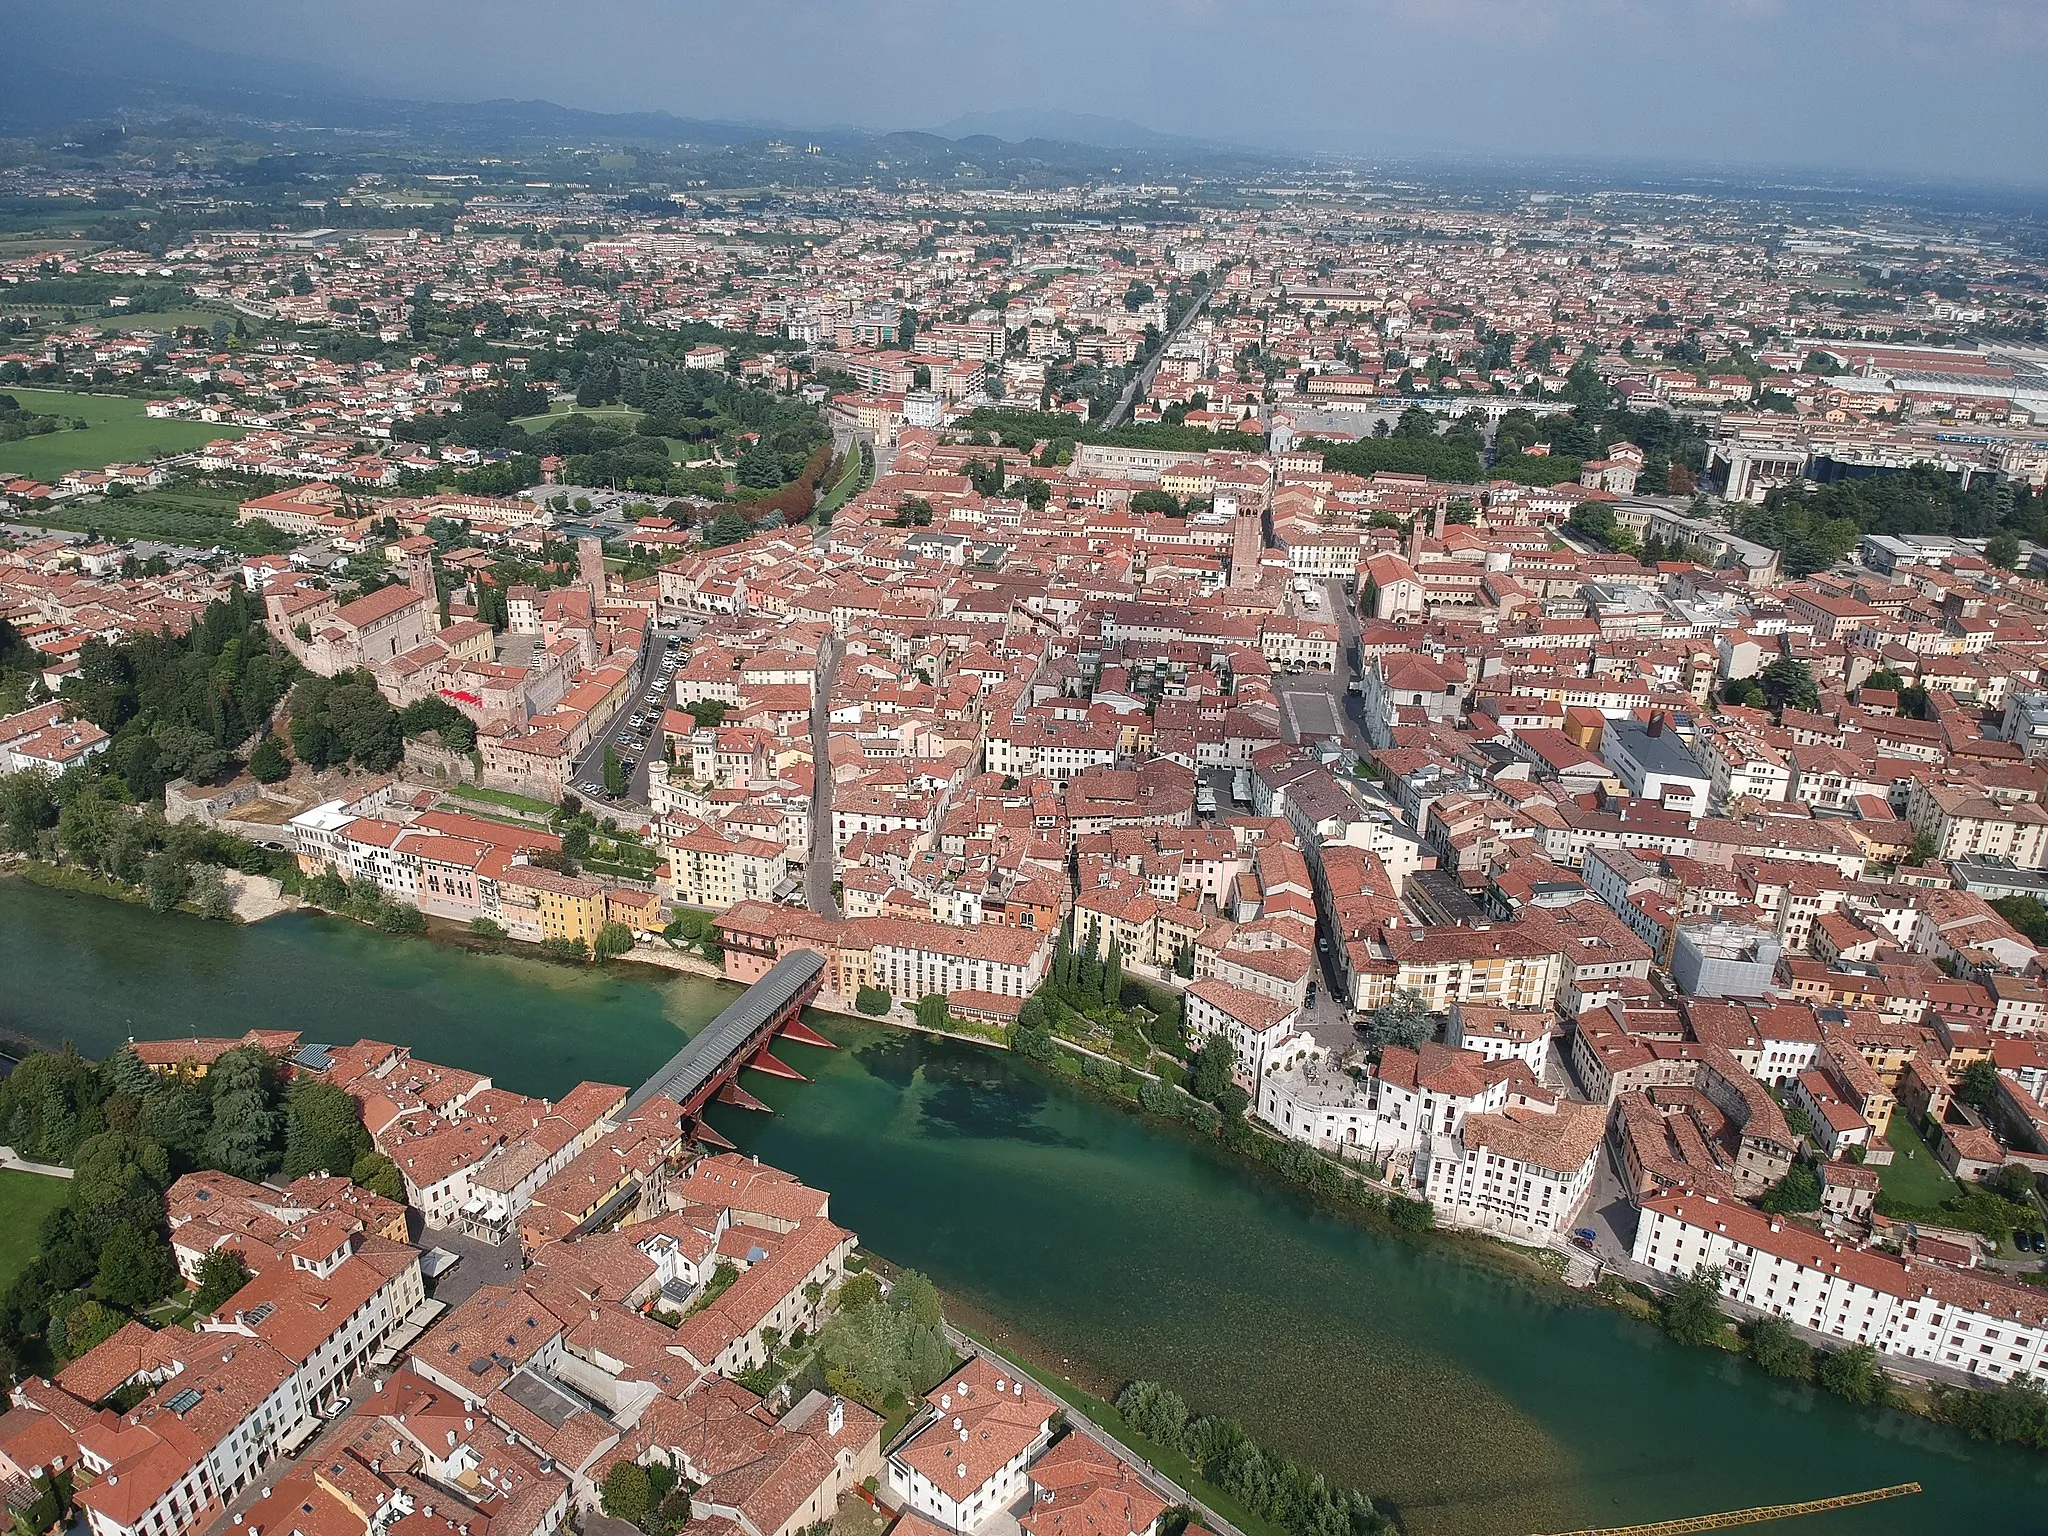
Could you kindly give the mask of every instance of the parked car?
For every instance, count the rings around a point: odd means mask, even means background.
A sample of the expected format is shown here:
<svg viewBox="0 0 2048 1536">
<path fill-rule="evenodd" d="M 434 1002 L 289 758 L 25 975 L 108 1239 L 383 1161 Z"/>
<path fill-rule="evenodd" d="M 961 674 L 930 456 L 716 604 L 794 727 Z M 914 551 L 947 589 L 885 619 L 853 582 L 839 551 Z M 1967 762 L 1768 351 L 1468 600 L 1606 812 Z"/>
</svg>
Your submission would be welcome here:
<svg viewBox="0 0 2048 1536">
<path fill-rule="evenodd" d="M 1587 1247 L 1591 1247 L 1597 1242 L 1598 1234 L 1594 1229 L 1587 1227 L 1581 1227 L 1574 1230 L 1572 1237 L 1573 1241 Z"/>
</svg>

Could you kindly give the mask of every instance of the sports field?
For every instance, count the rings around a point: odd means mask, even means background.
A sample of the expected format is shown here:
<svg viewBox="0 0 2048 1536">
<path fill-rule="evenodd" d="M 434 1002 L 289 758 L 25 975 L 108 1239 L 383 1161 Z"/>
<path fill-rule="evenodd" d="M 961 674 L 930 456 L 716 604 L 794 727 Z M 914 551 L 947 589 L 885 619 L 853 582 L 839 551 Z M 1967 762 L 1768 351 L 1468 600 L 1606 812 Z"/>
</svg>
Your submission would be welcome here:
<svg viewBox="0 0 2048 1536">
<path fill-rule="evenodd" d="M 144 414 L 145 401 L 138 399 L 0 386 L 0 393 L 11 395 L 26 412 L 87 420 L 88 430 L 65 429 L 0 445 L 0 472 L 50 481 L 73 469 L 96 469 L 113 462 L 143 462 L 161 453 L 189 450 L 221 437 L 241 436 L 242 429 L 207 423 L 151 419 Z"/>
</svg>

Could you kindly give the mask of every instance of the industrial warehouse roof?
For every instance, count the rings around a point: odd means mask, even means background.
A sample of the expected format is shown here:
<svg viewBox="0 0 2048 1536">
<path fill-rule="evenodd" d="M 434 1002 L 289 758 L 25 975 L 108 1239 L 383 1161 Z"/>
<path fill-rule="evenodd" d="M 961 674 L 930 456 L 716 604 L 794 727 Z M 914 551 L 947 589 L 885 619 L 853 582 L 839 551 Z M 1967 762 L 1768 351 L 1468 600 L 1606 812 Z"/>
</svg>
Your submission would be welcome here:
<svg viewBox="0 0 2048 1536">
<path fill-rule="evenodd" d="M 625 1108 L 630 1115 L 652 1098 L 663 1095 L 681 1104 L 720 1073 L 736 1053 L 745 1048 L 754 1035 L 780 1015 L 824 969 L 825 959 L 813 950 L 796 950 L 782 957 L 738 999 L 709 1024 L 630 1097 Z"/>
</svg>

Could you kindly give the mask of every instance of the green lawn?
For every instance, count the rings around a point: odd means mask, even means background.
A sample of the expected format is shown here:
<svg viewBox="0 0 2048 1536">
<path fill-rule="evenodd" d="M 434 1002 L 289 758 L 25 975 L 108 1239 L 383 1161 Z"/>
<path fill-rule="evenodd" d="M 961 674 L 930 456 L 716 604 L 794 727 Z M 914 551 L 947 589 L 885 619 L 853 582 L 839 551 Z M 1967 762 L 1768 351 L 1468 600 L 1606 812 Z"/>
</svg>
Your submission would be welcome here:
<svg viewBox="0 0 2048 1536">
<path fill-rule="evenodd" d="M 0 445 L 0 471 L 52 481 L 71 469 L 96 469 L 112 462 L 143 462 L 161 453 L 190 450 L 217 438 L 241 436 L 242 429 L 210 423 L 151 419 L 144 415 L 144 400 L 1 386 L 28 413 L 86 419 L 88 431 L 66 430 Z"/>
<path fill-rule="evenodd" d="M 645 414 L 642 410 L 621 404 L 580 406 L 570 403 L 552 405 L 548 412 L 514 419 L 516 424 L 532 432 L 573 413 L 598 418 L 622 418 L 637 421 Z"/>
<path fill-rule="evenodd" d="M 828 515 L 834 512 L 855 494 L 859 487 L 866 464 L 866 455 L 860 444 L 856 441 L 853 453 L 849 456 L 845 472 L 819 502 L 816 509 L 818 513 Z"/>
<path fill-rule="evenodd" d="M 469 784 L 455 784 L 448 787 L 447 793 L 462 799 L 481 803 L 497 805 L 544 818 L 551 817 L 557 808 L 554 804 L 514 793 L 486 788 Z"/>
<path fill-rule="evenodd" d="M 9 1286 L 39 1251 L 39 1234 L 43 1217 L 64 1202 L 70 1190 L 67 1180 L 12 1170 L 0 1170 L 0 1209 L 7 1211 L 7 1220 L 0 1224 L 0 1291 Z"/>
<path fill-rule="evenodd" d="M 1877 1169 L 1883 1191 L 1892 1198 L 1918 1205 L 1935 1206 L 1959 1193 L 1961 1189 L 1942 1167 L 1906 1113 L 1902 1110 L 1894 1112 L 1884 1134 L 1896 1152 L 1892 1164 Z"/>
</svg>

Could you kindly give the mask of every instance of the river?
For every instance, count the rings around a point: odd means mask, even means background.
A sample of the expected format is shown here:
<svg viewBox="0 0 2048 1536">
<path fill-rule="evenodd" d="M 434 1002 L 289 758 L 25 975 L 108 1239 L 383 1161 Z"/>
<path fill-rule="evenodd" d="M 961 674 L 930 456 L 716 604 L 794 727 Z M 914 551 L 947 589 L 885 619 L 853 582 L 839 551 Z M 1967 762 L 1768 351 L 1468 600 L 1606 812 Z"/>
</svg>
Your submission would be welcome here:
<svg viewBox="0 0 2048 1536">
<path fill-rule="evenodd" d="M 777 1047 L 812 1082 L 748 1079 L 775 1116 L 719 1107 L 712 1118 L 738 1145 L 832 1192 L 834 1217 L 888 1259 L 927 1270 L 945 1289 L 1030 1339 L 1038 1356 L 1095 1385 L 1144 1374 L 1180 1387 L 1199 1410 L 1236 1414 L 1261 1438 L 1388 1502 L 1417 1536 L 1508 1536 L 1679 1516 L 1921 1481 L 1925 1496 L 1802 1521 L 1798 1533 L 2048 1532 L 2048 1458 L 1978 1445 L 1908 1414 L 1865 1415 L 1809 1388 L 1775 1384 L 1741 1361 L 1671 1345 L 1652 1329 L 1598 1306 L 1573 1305 L 1460 1257 L 1448 1244 L 1372 1233 L 1194 1139 L 1096 1102 L 996 1052 L 835 1019 L 823 1026 L 845 1049 Z M 726 984 L 618 965 L 584 970 L 382 935 L 334 918 L 296 913 L 253 928 L 208 924 L 0 879 L 0 1028 L 49 1044 L 69 1037 L 90 1055 L 110 1053 L 127 1037 L 237 1034 L 252 1026 L 298 1027 L 309 1040 L 390 1039 L 528 1094 L 556 1095 L 583 1077 L 634 1086 L 735 994 Z"/>
</svg>

